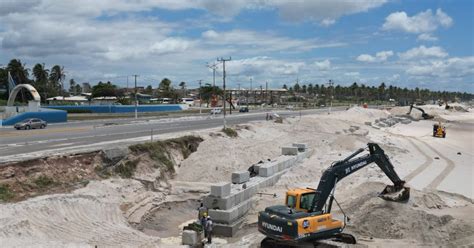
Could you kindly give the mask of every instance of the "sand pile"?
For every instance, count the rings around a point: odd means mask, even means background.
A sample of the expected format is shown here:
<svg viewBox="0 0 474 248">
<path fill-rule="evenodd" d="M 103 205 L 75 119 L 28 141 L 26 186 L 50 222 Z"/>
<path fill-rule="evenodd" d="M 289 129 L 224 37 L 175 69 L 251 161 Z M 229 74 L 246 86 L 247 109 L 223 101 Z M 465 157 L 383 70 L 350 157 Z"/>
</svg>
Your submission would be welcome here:
<svg viewBox="0 0 474 248">
<path fill-rule="evenodd" d="M 387 118 L 391 113 L 385 110 L 371 109 L 359 107 L 352 107 L 346 111 L 336 112 L 331 115 L 332 118 L 340 119 L 343 120 L 362 124 L 369 121 L 374 121 L 372 120 L 383 118 Z"/>
<path fill-rule="evenodd" d="M 456 242 L 461 245 L 472 244 L 474 235 L 474 222 L 456 217 L 450 214 L 434 214 L 437 212 L 431 210 L 449 208 L 447 203 L 443 199 L 438 192 L 423 192 L 411 189 L 411 197 L 408 203 L 398 203 L 385 201 L 377 197 L 375 192 L 364 194 L 348 203 L 349 207 L 346 207 L 346 212 L 350 213 L 351 221 L 347 229 L 359 235 L 382 239 L 399 239 L 412 240 L 421 245 L 440 245 L 452 244 Z M 474 211 L 474 205 L 465 198 L 459 197 L 458 204 L 466 204 Z M 380 188 L 374 183 L 366 183 L 358 187 L 371 188 Z M 456 198 L 455 194 L 450 196 Z M 453 207 L 452 211 L 456 211 Z"/>
</svg>

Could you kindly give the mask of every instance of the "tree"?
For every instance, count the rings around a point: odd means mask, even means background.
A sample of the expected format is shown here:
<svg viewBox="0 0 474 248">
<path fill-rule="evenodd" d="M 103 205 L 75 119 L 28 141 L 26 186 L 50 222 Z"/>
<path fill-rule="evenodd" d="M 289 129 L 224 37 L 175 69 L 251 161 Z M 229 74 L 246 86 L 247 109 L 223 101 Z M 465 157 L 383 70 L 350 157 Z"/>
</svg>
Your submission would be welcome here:
<svg viewBox="0 0 474 248">
<path fill-rule="evenodd" d="M 171 84 L 172 84 L 171 80 L 167 79 L 169 78 L 165 78 L 160 82 L 159 87 L 159 93 L 161 97 L 166 98 L 172 98 L 173 100 L 173 102 L 177 102 L 178 96 L 178 95 L 173 88 Z"/>
<path fill-rule="evenodd" d="M 286 84 L 284 84 L 282 88 L 288 90 L 288 88 Z"/>
<path fill-rule="evenodd" d="M 28 79 L 29 75 L 28 69 L 24 67 L 26 66 L 20 62 L 22 61 L 16 59 L 12 59 L 7 66 L 7 71 L 9 71 L 12 77 L 16 84 L 26 84 L 30 83 L 30 80 Z"/>
<path fill-rule="evenodd" d="M 211 84 L 207 83 L 199 89 L 202 100 L 209 104 L 209 100 L 210 101 L 213 94 L 217 95 L 221 95 L 223 94 L 223 90 L 216 86 L 212 86 Z"/>
<path fill-rule="evenodd" d="M 39 93 L 41 96 L 42 94 L 42 100 L 46 102 L 48 95 L 52 95 L 56 92 L 50 88 L 48 83 L 49 71 L 50 70 L 46 69 L 44 64 L 39 64 L 38 62 L 33 68 L 33 75 L 35 78 L 35 87 Z"/>
<path fill-rule="evenodd" d="M 149 85 L 145 88 L 144 93 L 147 94 L 152 95 L 153 93 L 153 89 L 151 85 Z"/>
<path fill-rule="evenodd" d="M 104 83 L 100 81 L 98 84 L 92 87 L 92 97 L 96 97 L 113 96 L 117 96 L 117 86 L 113 84 L 110 82 Z"/>
<path fill-rule="evenodd" d="M 179 84 L 179 85 L 181 88 L 183 97 L 187 96 L 186 95 L 186 84 L 184 81 Z"/>
<path fill-rule="evenodd" d="M 70 81 L 70 84 L 69 93 L 75 95 L 77 95 L 76 90 L 76 85 L 77 85 L 74 79 L 70 79 L 69 83 Z"/>
<path fill-rule="evenodd" d="M 301 88 L 299 84 L 300 83 L 296 83 L 293 88 L 294 92 L 296 93 L 300 92 Z"/>
<path fill-rule="evenodd" d="M 60 65 L 57 65 L 53 66 L 50 72 L 50 82 L 52 86 L 56 89 L 59 94 L 62 94 L 63 90 L 63 82 L 65 78 L 64 67 L 58 66 Z"/>
</svg>

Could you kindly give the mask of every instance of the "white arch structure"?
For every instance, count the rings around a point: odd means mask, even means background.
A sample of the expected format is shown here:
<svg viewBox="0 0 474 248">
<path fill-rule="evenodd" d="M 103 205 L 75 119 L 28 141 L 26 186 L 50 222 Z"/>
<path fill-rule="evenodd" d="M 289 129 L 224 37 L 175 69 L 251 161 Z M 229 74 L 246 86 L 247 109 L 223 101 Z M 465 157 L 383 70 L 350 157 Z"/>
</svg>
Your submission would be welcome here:
<svg viewBox="0 0 474 248">
<path fill-rule="evenodd" d="M 40 102 L 41 98 L 39 94 L 35 88 L 32 85 L 28 84 L 20 84 L 16 86 L 15 86 L 10 95 L 7 104 L 7 106 L 11 106 L 10 107 L 14 105 L 14 102 L 17 95 L 20 91 L 23 88 L 27 89 L 31 94 L 33 97 L 33 101 L 35 101 Z"/>
</svg>

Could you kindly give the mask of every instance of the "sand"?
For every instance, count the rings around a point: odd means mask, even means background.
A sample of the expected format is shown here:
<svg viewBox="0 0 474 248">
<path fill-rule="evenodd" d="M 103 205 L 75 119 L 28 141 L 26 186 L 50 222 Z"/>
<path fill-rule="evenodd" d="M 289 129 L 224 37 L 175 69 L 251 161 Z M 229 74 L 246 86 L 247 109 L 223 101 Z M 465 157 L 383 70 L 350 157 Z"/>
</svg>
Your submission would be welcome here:
<svg viewBox="0 0 474 248">
<path fill-rule="evenodd" d="M 391 159 L 400 177 L 406 178 L 408 186 L 412 187 L 412 197 L 407 205 L 388 204 L 375 196 L 390 182 L 377 166 L 372 164 L 343 180 L 337 186 L 336 197 L 353 220 L 346 230 L 355 235 L 361 243 L 371 247 L 392 246 L 429 246 L 434 245 L 453 246 L 473 244 L 474 221 L 471 216 L 474 211 L 473 202 L 473 135 L 474 116 L 472 112 L 451 111 L 435 106 L 426 107 L 447 124 L 447 139 L 434 138 L 430 135 L 434 121 L 416 121 L 409 124 L 397 124 L 388 128 L 377 129 L 364 123 L 406 112 L 407 108 L 393 108 L 389 110 L 364 109 L 356 107 L 345 111 L 328 114 L 288 118 L 280 124 L 267 121 L 255 122 L 237 127 L 239 137 L 231 138 L 224 135 L 218 129 L 206 130 L 191 133 L 204 138 L 197 151 L 178 164 L 176 177 L 168 183 L 172 190 L 160 192 L 149 191 L 136 180 L 112 179 L 92 182 L 86 187 L 69 194 L 60 194 L 33 198 L 19 203 L 0 205 L 0 243 L 10 246 L 82 246 L 86 245 L 147 247 L 157 245 L 166 247 L 179 245 L 179 224 L 192 220 L 193 214 L 184 213 L 192 210 L 195 200 L 202 196 L 213 182 L 229 181 L 232 171 L 247 169 L 253 163 L 278 156 L 282 146 L 296 142 L 307 143 L 312 150 L 311 156 L 285 174 L 274 187 L 264 189 L 269 193 L 276 193 L 278 197 L 255 196 L 256 204 L 246 218 L 245 227 L 235 238 L 219 240 L 221 247 L 257 247 L 263 236 L 256 232 L 257 213 L 268 206 L 283 203 L 286 189 L 297 187 L 316 187 L 323 170 L 334 161 L 342 159 L 368 142 L 378 142 Z M 162 219 L 165 226 L 154 227 L 153 222 Z M 172 203 L 177 201 L 177 215 L 172 214 Z M 174 134 L 155 138 L 167 138 L 184 134 Z M 340 217 L 340 211 L 334 210 L 335 217 Z"/>
</svg>

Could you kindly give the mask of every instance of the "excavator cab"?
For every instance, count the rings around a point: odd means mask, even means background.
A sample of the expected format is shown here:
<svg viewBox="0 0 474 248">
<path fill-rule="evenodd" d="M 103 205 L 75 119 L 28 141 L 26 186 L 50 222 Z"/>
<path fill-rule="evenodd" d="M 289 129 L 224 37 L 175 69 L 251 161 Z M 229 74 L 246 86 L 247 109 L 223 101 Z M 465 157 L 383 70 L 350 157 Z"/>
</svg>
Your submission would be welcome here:
<svg viewBox="0 0 474 248">
<path fill-rule="evenodd" d="M 433 125 L 433 137 L 444 138 L 446 137 L 446 129 L 444 125 L 440 122 L 438 123 Z"/>
<path fill-rule="evenodd" d="M 298 188 L 296 189 L 290 189 L 286 194 L 286 204 L 285 204 L 288 208 L 293 209 L 296 211 L 300 211 L 307 212 L 311 209 L 311 204 L 315 195 L 315 190 L 313 189 L 305 188 L 307 189 L 302 188 Z"/>
</svg>

